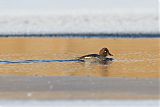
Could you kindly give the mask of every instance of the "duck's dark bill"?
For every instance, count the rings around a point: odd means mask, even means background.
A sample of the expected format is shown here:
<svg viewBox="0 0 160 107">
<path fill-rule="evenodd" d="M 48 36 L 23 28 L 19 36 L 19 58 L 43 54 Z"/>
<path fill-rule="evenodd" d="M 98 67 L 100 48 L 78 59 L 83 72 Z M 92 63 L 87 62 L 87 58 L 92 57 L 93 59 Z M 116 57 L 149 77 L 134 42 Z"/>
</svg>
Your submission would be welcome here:
<svg viewBox="0 0 160 107">
<path fill-rule="evenodd" d="M 110 53 L 109 54 L 110 56 L 114 56 Z"/>
</svg>

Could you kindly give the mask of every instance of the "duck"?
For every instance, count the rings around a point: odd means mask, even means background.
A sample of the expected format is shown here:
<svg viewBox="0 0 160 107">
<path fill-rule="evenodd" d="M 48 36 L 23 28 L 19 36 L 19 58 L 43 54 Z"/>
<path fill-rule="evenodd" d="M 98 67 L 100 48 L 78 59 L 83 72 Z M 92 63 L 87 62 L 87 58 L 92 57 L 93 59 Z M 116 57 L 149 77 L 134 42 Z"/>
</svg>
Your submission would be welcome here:
<svg viewBox="0 0 160 107">
<path fill-rule="evenodd" d="M 112 58 L 107 57 L 109 56 L 113 56 L 109 51 L 107 48 L 102 48 L 99 52 L 99 54 L 90 54 L 79 57 L 77 59 L 81 61 L 85 62 L 98 63 L 96 62 L 100 63 L 104 63 L 115 60 Z"/>
</svg>

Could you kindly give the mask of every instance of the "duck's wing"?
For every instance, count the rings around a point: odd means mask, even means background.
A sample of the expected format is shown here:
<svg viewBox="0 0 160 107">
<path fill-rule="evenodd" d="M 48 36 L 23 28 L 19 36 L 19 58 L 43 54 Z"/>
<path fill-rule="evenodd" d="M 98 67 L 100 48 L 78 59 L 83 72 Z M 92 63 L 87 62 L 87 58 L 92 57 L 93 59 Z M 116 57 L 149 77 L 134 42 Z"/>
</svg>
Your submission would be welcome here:
<svg viewBox="0 0 160 107">
<path fill-rule="evenodd" d="M 115 59 L 111 58 L 106 58 L 105 61 L 113 61 Z"/>
<path fill-rule="evenodd" d="M 99 55 L 97 54 L 88 54 L 90 55 L 86 55 L 76 58 L 79 59 L 83 59 L 89 57 L 87 58 L 94 57 L 99 57 Z"/>
</svg>

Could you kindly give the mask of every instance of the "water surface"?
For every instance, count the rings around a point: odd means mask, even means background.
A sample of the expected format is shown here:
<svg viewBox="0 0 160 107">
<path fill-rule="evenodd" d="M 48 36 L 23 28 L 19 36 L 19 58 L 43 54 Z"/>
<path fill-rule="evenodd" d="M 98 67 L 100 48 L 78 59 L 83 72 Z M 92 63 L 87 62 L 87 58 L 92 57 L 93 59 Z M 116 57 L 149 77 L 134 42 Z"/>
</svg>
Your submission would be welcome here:
<svg viewBox="0 0 160 107">
<path fill-rule="evenodd" d="M 42 38 L 0 38 L 0 75 L 7 75 L 40 76 L 82 76 L 105 77 L 126 77 L 149 78 L 158 78 L 159 70 L 160 57 L 159 53 L 160 49 L 160 39 L 128 39 L 123 38 L 119 39 L 113 38 L 84 38 Z M 101 48 L 107 47 L 114 56 L 115 60 L 111 63 L 105 65 L 99 64 L 93 64 L 81 62 L 74 60 L 77 57 L 87 54 L 94 53 L 98 53 Z"/>
</svg>

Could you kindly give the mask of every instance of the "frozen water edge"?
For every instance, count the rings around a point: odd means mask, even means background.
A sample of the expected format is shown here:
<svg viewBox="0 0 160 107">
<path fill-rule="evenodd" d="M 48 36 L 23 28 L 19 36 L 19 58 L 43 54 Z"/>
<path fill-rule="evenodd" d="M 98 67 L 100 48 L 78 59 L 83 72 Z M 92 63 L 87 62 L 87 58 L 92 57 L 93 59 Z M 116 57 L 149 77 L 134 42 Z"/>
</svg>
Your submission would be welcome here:
<svg viewBox="0 0 160 107">
<path fill-rule="evenodd" d="M 59 33 L 52 33 L 54 34 L 50 33 L 52 34 L 0 34 L 0 37 L 12 37 L 16 38 L 17 37 L 40 37 L 55 38 L 126 38 L 130 39 L 129 38 L 131 39 L 136 38 L 140 39 L 140 38 L 144 39 L 142 38 L 160 38 L 160 34 L 152 33 L 148 34 L 150 33 L 144 34 L 146 33 L 138 33 L 130 34 L 124 33 L 120 34 L 122 33 L 117 34 L 115 33 L 116 34 L 112 33 L 114 34 L 96 33 L 80 33 L 82 34 L 78 33 L 63 33 L 65 34 Z"/>
<path fill-rule="evenodd" d="M 153 13 L 115 13 L 98 13 L 93 14 L 87 13 L 83 14 L 79 14 L 73 13 L 75 14 L 43 14 L 31 15 L 27 14 L 15 15 L 0 15 L 0 34 L 39 34 L 66 33 L 159 33 L 158 24 L 158 14 Z"/>
<path fill-rule="evenodd" d="M 4 100 L 0 101 L 0 107 L 23 107 L 21 106 L 26 107 L 76 107 L 74 106 L 79 107 L 107 107 L 105 106 L 110 107 L 158 107 L 158 106 L 160 102 L 160 100 L 52 100 L 54 101 L 48 100 L 41 101 L 35 100 L 18 100 L 10 101 L 12 100 L 6 101 L 8 100 L 2 101 Z"/>
</svg>

